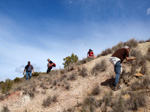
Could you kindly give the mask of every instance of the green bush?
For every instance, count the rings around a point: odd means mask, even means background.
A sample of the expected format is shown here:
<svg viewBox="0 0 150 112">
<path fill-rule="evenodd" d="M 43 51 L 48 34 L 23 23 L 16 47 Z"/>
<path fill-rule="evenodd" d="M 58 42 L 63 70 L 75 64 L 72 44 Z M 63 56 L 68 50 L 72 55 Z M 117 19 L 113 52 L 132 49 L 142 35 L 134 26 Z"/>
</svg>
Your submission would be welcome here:
<svg viewBox="0 0 150 112">
<path fill-rule="evenodd" d="M 14 82 L 9 79 L 5 79 L 7 80 L 2 84 L 2 93 L 6 93 L 7 92 L 12 88 L 13 83 Z"/>
<path fill-rule="evenodd" d="M 64 67 L 70 66 L 69 65 L 77 62 L 78 60 L 78 56 L 76 54 L 75 56 L 73 52 L 72 55 L 67 57 L 62 60 L 66 61 L 63 63 Z"/>
<path fill-rule="evenodd" d="M 33 76 L 39 76 L 39 73 L 38 72 L 33 72 L 35 73 L 31 75 Z"/>
<path fill-rule="evenodd" d="M 21 79 L 17 77 L 14 79 L 15 84 L 16 83 L 21 82 Z"/>
</svg>

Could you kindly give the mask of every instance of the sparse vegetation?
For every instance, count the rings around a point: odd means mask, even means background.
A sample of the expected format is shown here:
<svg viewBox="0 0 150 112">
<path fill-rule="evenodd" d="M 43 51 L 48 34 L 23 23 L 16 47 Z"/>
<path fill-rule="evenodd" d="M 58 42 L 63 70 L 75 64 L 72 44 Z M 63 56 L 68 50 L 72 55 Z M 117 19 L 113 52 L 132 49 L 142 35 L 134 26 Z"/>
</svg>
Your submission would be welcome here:
<svg viewBox="0 0 150 112">
<path fill-rule="evenodd" d="M 85 67 L 82 67 L 82 69 L 78 69 L 79 73 L 80 76 L 85 77 L 88 75 L 87 70 Z"/>
<path fill-rule="evenodd" d="M 39 73 L 38 72 L 33 72 L 35 73 L 31 75 L 33 76 L 39 76 Z"/>
<path fill-rule="evenodd" d="M 2 111 L 0 112 L 10 112 L 10 111 L 7 106 L 4 106 Z"/>
<path fill-rule="evenodd" d="M 103 52 L 96 57 L 98 57 L 107 55 L 112 53 L 112 49 L 108 48 L 107 49 L 102 51 Z"/>
<path fill-rule="evenodd" d="M 150 89 L 150 77 L 148 76 L 144 77 L 143 76 L 142 80 L 134 81 L 136 82 L 132 83 L 131 88 L 134 92 L 135 91 L 142 89 L 140 90 L 145 89 Z"/>
<path fill-rule="evenodd" d="M 134 39 L 132 39 L 128 40 L 128 41 L 124 43 L 124 45 L 129 46 L 131 48 L 133 48 L 137 46 L 138 45 L 138 41 Z"/>
<path fill-rule="evenodd" d="M 0 95 L 0 101 L 4 100 L 5 96 L 4 95 Z"/>
<path fill-rule="evenodd" d="M 5 79 L 7 80 L 2 84 L 2 93 L 6 93 L 7 92 L 12 88 L 13 83 L 14 82 L 9 79 Z"/>
<path fill-rule="evenodd" d="M 76 73 L 75 75 L 74 73 L 70 75 L 68 79 L 74 81 L 72 80 L 76 80 Z"/>
<path fill-rule="evenodd" d="M 65 88 L 66 90 L 70 90 L 70 85 L 68 83 Z"/>
<path fill-rule="evenodd" d="M 113 52 L 116 51 L 116 50 L 124 47 L 124 43 L 122 42 L 119 43 L 115 46 L 112 47 L 112 50 Z"/>
<path fill-rule="evenodd" d="M 15 83 L 21 82 L 21 79 L 18 77 L 17 76 L 14 80 Z"/>
<path fill-rule="evenodd" d="M 60 79 L 60 81 L 62 81 L 66 78 L 68 77 L 66 75 L 62 75 Z"/>
<path fill-rule="evenodd" d="M 92 74 L 95 74 L 96 75 L 100 72 L 104 72 L 107 68 L 106 60 L 102 60 L 101 62 L 96 64 L 92 70 Z"/>
<path fill-rule="evenodd" d="M 93 87 L 92 94 L 92 95 L 96 95 L 100 94 L 101 91 L 99 85 L 95 85 L 97 86 L 94 88 Z"/>
<path fill-rule="evenodd" d="M 129 100 L 127 102 L 127 106 L 129 110 L 137 110 L 141 107 L 144 107 L 146 103 L 146 95 L 142 93 L 142 94 L 135 92 L 137 93 L 131 93 L 130 96 L 131 96 Z"/>
<path fill-rule="evenodd" d="M 52 96 L 48 96 L 47 99 L 44 100 L 42 105 L 45 107 L 49 107 L 51 103 L 53 103 L 57 102 L 57 97 L 59 96 L 55 95 L 54 96 L 50 97 Z"/>
</svg>

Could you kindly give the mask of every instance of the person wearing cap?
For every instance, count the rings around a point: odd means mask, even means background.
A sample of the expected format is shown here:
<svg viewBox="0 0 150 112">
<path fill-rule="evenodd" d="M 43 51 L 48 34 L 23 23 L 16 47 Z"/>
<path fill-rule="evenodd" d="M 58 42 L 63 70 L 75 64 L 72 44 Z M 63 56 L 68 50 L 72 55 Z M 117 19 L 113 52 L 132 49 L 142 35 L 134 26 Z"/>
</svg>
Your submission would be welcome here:
<svg viewBox="0 0 150 112">
<path fill-rule="evenodd" d="M 33 73 L 34 75 L 34 69 L 30 62 L 30 61 L 27 62 L 29 63 L 25 66 L 23 74 L 26 72 L 26 80 L 30 79 L 28 80 L 30 80 Z"/>
<path fill-rule="evenodd" d="M 47 68 L 48 66 L 47 71 L 47 75 L 51 70 L 52 68 L 56 66 L 56 64 L 54 63 L 49 59 L 46 60 L 48 61 Z"/>
<path fill-rule="evenodd" d="M 93 52 L 93 50 L 89 49 L 88 53 L 87 54 L 88 57 L 92 57 L 95 58 L 95 56 Z"/>
<path fill-rule="evenodd" d="M 110 58 L 110 62 L 114 65 L 114 70 L 116 75 L 115 78 L 115 86 L 114 84 L 115 88 L 116 89 L 120 89 L 120 87 L 118 83 L 119 83 L 120 73 L 121 75 L 122 69 L 121 64 L 125 58 L 128 62 L 129 60 L 133 60 L 136 58 L 134 57 L 129 57 L 129 53 L 130 49 L 128 46 L 124 46 L 126 47 L 116 50 Z"/>
</svg>

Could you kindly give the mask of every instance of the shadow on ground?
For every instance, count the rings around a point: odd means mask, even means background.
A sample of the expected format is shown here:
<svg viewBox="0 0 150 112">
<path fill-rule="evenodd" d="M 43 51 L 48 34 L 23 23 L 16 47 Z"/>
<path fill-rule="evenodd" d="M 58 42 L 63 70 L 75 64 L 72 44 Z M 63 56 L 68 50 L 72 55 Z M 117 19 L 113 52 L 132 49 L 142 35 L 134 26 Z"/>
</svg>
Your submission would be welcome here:
<svg viewBox="0 0 150 112">
<path fill-rule="evenodd" d="M 114 81 L 115 83 L 115 78 L 112 78 L 108 79 L 100 84 L 103 86 L 109 86 L 112 90 L 115 84 Z"/>
</svg>

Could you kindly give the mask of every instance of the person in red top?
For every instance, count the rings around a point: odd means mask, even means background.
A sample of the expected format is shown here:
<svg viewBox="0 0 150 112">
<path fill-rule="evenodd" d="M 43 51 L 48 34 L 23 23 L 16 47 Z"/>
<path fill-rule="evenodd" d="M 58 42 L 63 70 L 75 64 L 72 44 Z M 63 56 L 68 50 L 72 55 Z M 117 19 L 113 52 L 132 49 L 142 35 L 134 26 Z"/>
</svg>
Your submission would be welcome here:
<svg viewBox="0 0 150 112">
<path fill-rule="evenodd" d="M 92 57 L 95 58 L 95 56 L 93 52 L 93 50 L 89 49 L 88 53 L 87 54 L 88 57 Z"/>
</svg>

